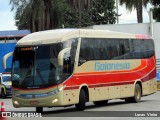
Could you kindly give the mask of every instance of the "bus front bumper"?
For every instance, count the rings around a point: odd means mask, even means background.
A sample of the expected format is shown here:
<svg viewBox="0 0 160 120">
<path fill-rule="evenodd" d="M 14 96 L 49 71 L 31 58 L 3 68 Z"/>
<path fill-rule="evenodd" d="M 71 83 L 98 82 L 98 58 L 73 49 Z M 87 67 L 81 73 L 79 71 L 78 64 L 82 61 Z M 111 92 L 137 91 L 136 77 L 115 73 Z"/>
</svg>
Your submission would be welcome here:
<svg viewBox="0 0 160 120">
<path fill-rule="evenodd" d="M 28 98 L 28 99 L 22 97 L 18 97 L 12 96 L 12 100 L 13 106 L 17 108 L 20 107 L 47 107 L 58 106 L 62 106 L 63 104 L 63 96 L 62 92 L 59 93 L 54 95 L 44 96 L 46 97 L 35 98 L 34 94 L 33 96 L 32 94 L 32 98 Z"/>
</svg>

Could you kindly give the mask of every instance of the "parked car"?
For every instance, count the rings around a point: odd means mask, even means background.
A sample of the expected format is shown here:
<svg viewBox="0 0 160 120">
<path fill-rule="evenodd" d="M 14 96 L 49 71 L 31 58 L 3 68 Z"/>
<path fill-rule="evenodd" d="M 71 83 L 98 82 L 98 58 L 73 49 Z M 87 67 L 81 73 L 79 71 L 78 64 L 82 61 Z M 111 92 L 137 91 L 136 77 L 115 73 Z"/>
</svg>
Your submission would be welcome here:
<svg viewBox="0 0 160 120">
<path fill-rule="evenodd" d="M 12 88 L 11 85 L 12 87 L 11 78 L 11 73 L 0 73 L 0 95 L 3 99 L 4 98 L 11 95 L 12 94 L 11 89 Z"/>
</svg>

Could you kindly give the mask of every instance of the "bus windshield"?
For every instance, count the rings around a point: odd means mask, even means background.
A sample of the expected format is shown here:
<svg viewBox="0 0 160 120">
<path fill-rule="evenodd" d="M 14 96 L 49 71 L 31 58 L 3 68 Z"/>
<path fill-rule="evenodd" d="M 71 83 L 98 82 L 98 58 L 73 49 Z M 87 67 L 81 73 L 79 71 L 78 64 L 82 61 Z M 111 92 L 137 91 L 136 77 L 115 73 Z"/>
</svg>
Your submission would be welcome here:
<svg viewBox="0 0 160 120">
<path fill-rule="evenodd" d="M 7 76 L 2 76 L 3 80 L 2 78 L 3 82 L 10 82 L 11 80 L 11 76 L 9 75 Z"/>
<path fill-rule="evenodd" d="M 16 47 L 13 55 L 12 74 L 12 85 L 13 87 L 22 88 L 43 88 L 59 84 L 63 82 L 65 80 L 72 75 L 73 70 L 74 66 L 75 57 L 77 46 L 78 40 L 76 39 L 72 39 L 74 40 L 69 40 L 65 42 L 47 45 L 36 46 L 26 47 Z M 63 65 L 59 65 L 58 62 L 58 56 L 60 52 L 67 48 L 71 48 L 66 51 L 62 57 L 63 61 Z"/>
</svg>

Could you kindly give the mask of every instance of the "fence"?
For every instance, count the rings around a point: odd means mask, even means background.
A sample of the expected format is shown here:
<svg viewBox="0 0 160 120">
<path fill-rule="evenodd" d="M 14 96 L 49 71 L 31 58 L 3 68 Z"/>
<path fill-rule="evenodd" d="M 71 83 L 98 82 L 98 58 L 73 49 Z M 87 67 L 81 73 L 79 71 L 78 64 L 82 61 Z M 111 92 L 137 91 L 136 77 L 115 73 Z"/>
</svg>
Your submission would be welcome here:
<svg viewBox="0 0 160 120">
<path fill-rule="evenodd" d="M 160 59 L 156 59 L 156 67 L 157 75 L 156 73 L 157 81 L 160 81 Z"/>
<path fill-rule="evenodd" d="M 156 59 L 156 68 L 157 72 L 160 72 L 160 59 Z"/>
</svg>

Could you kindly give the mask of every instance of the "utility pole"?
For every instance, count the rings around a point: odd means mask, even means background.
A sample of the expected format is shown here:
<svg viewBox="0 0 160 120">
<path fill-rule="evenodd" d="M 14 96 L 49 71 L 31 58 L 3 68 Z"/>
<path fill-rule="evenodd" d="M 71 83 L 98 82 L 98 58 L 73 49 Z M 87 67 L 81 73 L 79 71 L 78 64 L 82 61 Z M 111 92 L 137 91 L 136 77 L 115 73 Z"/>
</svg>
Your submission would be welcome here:
<svg viewBox="0 0 160 120">
<path fill-rule="evenodd" d="M 119 16 L 118 8 L 119 10 L 118 5 L 118 0 L 116 0 L 116 9 L 117 17 L 116 15 L 117 20 L 117 24 L 119 24 L 119 17 L 118 14 Z"/>
<path fill-rule="evenodd" d="M 153 13 L 151 8 L 150 11 L 147 13 L 149 13 L 150 25 L 150 34 L 153 38 Z"/>
</svg>

